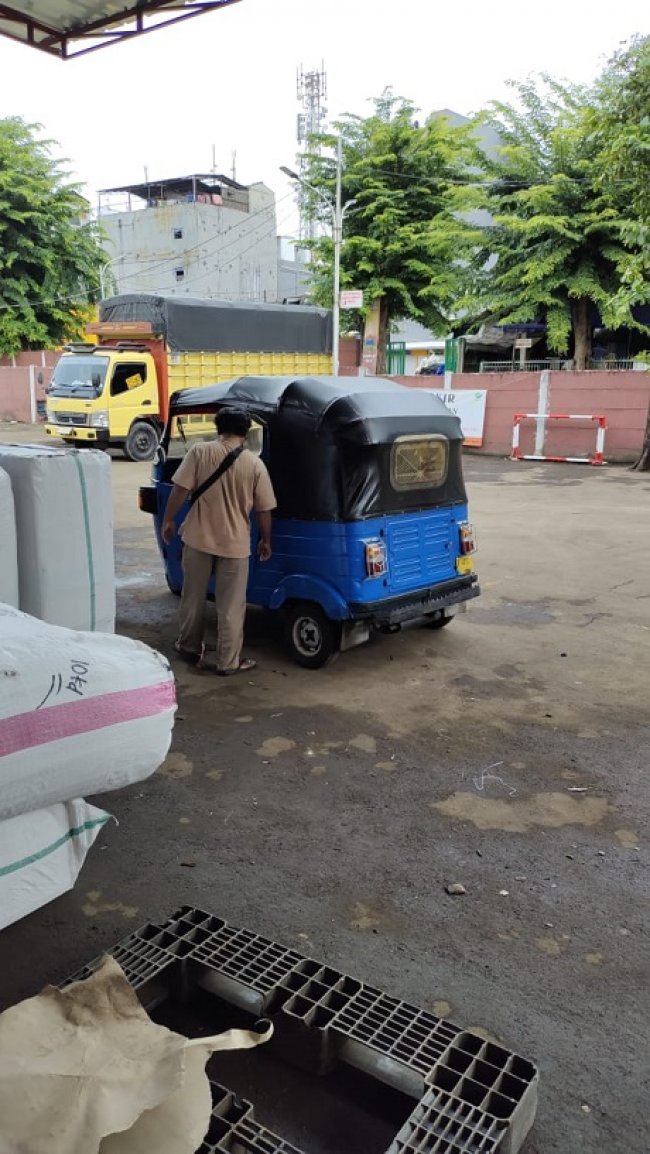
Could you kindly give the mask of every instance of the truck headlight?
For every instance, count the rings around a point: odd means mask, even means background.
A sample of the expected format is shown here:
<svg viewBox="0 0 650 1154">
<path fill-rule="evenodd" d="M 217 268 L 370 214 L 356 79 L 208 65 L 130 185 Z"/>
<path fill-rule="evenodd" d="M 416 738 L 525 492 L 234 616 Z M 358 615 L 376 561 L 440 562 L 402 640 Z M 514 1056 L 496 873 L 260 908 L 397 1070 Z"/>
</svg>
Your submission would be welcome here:
<svg viewBox="0 0 650 1154">
<path fill-rule="evenodd" d="M 55 411 L 48 407 L 46 407 L 46 422 L 51 424 L 56 423 L 56 415 Z"/>
<path fill-rule="evenodd" d="M 90 414 L 89 425 L 94 428 L 104 429 L 108 429 L 109 425 L 109 415 L 108 410 L 100 410 Z"/>
</svg>

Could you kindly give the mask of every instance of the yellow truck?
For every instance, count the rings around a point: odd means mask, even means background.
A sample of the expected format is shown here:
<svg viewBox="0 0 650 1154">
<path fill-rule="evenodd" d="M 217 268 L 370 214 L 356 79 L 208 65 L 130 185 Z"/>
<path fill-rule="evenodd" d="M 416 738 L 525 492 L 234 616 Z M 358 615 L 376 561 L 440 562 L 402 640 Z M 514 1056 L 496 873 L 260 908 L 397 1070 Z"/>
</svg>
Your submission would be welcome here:
<svg viewBox="0 0 650 1154">
<path fill-rule="evenodd" d="M 67 345 L 56 366 L 47 391 L 46 434 L 78 447 L 121 448 L 128 460 L 143 461 L 153 459 L 167 417 L 170 395 L 181 389 L 210 385 L 245 375 L 287 375 L 298 376 L 331 374 L 332 327 L 330 311 L 304 306 L 248 304 L 129 293 L 100 302 L 99 321 L 86 327 L 98 342 Z"/>
</svg>

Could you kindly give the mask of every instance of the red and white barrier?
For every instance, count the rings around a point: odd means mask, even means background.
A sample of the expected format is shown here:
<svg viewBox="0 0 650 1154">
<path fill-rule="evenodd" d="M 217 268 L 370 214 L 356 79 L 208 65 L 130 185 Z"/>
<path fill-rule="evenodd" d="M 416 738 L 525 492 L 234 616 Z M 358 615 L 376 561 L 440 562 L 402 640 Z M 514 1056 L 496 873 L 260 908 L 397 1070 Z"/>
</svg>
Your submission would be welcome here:
<svg viewBox="0 0 650 1154">
<path fill-rule="evenodd" d="M 605 434 L 607 426 L 606 416 L 602 415 L 568 414 L 551 413 L 547 414 L 532 413 L 515 413 L 513 419 L 513 428 L 511 460 L 533 460 L 568 463 L 585 463 L 593 465 L 602 465 L 604 461 Z M 528 419 L 538 421 L 559 420 L 572 420 L 597 422 L 596 451 L 594 455 L 590 457 L 558 456 L 538 454 L 523 454 L 519 448 L 520 440 L 519 434 L 521 422 Z"/>
</svg>

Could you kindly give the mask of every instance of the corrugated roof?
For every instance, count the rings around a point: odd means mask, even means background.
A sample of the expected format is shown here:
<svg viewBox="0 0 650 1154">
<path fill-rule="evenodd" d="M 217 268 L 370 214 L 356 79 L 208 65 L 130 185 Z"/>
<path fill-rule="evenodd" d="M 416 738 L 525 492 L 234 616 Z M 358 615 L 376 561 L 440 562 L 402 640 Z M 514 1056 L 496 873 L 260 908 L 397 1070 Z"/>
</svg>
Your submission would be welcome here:
<svg viewBox="0 0 650 1154">
<path fill-rule="evenodd" d="M 0 34 L 65 59 L 86 53 L 116 42 L 238 2 L 238 0 L 164 0 L 141 0 L 135 3 L 122 0 L 10 0 L 0 4 Z"/>
</svg>

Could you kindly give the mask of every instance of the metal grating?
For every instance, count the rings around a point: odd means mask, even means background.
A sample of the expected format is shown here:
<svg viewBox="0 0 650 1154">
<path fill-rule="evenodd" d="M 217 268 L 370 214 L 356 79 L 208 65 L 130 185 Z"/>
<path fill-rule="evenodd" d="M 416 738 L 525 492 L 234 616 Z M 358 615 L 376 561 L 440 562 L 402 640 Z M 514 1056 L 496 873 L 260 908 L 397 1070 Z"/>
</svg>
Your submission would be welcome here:
<svg viewBox="0 0 650 1154">
<path fill-rule="evenodd" d="M 117 944 L 112 951 L 145 1005 L 159 1001 L 161 986 L 171 998 L 181 984 L 185 997 L 193 987 L 207 990 L 235 1006 L 272 1019 L 275 1029 L 272 1053 L 279 1060 L 287 1058 L 313 1074 L 325 1073 L 338 1063 L 353 1065 L 415 1099 L 414 1109 L 389 1146 L 386 1154 L 517 1154 L 533 1122 L 536 1110 L 538 1074 L 534 1065 L 517 1054 L 279 944 L 192 907 L 184 907 L 162 925 L 146 925 Z M 197 1154 L 308 1154 L 256 1122 L 253 1105 L 214 1082 L 211 1126 Z M 90 975 L 99 959 L 63 984 Z"/>
</svg>

